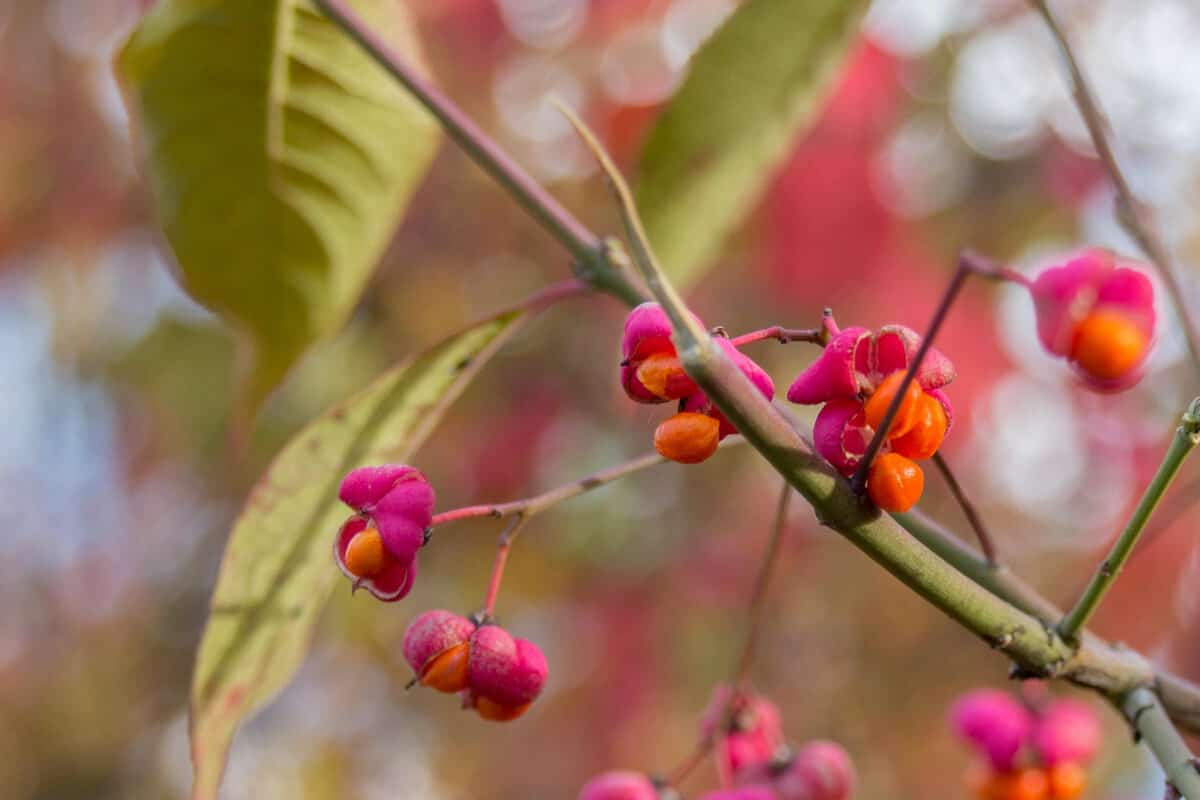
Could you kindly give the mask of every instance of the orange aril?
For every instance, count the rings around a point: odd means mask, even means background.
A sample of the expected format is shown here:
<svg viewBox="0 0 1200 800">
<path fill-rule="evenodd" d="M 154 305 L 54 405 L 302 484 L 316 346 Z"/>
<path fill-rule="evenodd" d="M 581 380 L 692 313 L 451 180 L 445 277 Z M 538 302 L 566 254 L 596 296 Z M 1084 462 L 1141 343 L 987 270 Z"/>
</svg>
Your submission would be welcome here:
<svg viewBox="0 0 1200 800">
<path fill-rule="evenodd" d="M 663 399 L 679 399 L 681 395 L 676 391 L 672 391 L 673 385 L 677 388 L 682 380 L 686 380 L 686 375 L 677 357 L 671 353 L 655 353 L 646 358 L 638 367 L 636 371 L 637 378 L 648 391 Z M 690 383 L 684 385 L 690 390 L 694 389 Z"/>
<path fill-rule="evenodd" d="M 907 433 L 892 440 L 891 445 L 893 451 L 913 460 L 929 459 L 936 453 L 945 437 L 948 426 L 948 419 L 944 408 L 937 398 L 922 391 L 917 404 L 916 421 Z"/>
<path fill-rule="evenodd" d="M 369 578 L 378 574 L 383 569 L 385 558 L 385 553 L 381 536 L 378 530 L 374 528 L 367 528 L 354 535 L 348 544 L 343 559 L 346 569 L 352 574 L 360 578 Z"/>
<path fill-rule="evenodd" d="M 660 424 L 655 431 L 654 440 L 655 448 L 659 454 L 670 460 L 686 464 L 699 463 L 710 457 L 717 448 L 719 441 L 719 421 L 709 415 L 693 412 L 682 412 L 674 415 Z"/>
<path fill-rule="evenodd" d="M 433 656 L 424 666 L 420 679 L 421 684 L 446 693 L 455 693 L 467 688 L 469 649 L 469 642 L 460 642 Z"/>
<path fill-rule="evenodd" d="M 1050 794 L 1053 800 L 1075 800 L 1082 795 L 1087 783 L 1086 773 L 1082 766 L 1073 762 L 1063 762 L 1052 767 L 1049 772 Z"/>
<path fill-rule="evenodd" d="M 905 377 L 905 372 L 897 371 L 886 377 L 865 404 L 865 413 L 867 424 L 873 429 L 878 430 L 882 424 L 887 411 Z M 908 433 L 917 421 L 920 398 L 925 394 L 915 380 L 910 382 L 904 392 L 903 398 L 887 435 L 889 439 L 903 436 Z"/>
<path fill-rule="evenodd" d="M 529 709 L 530 703 L 517 706 L 505 706 L 483 697 L 478 697 L 475 702 L 476 711 L 482 718 L 492 721 L 511 721 L 521 716 Z"/>
<path fill-rule="evenodd" d="M 923 491 L 924 476 L 919 466 L 909 459 L 897 453 L 885 453 L 876 457 L 870 467 L 867 484 L 868 495 L 875 504 L 883 510 L 891 512 L 903 512 L 912 507 L 920 498 Z"/>
<path fill-rule="evenodd" d="M 1145 356 L 1150 340 L 1145 332 L 1130 319 L 1119 311 L 1103 310 L 1094 311 L 1082 320 L 1076 327 L 1070 355 L 1071 360 L 1085 372 L 1102 380 L 1116 379 L 1127 373 L 1139 364 Z"/>
</svg>

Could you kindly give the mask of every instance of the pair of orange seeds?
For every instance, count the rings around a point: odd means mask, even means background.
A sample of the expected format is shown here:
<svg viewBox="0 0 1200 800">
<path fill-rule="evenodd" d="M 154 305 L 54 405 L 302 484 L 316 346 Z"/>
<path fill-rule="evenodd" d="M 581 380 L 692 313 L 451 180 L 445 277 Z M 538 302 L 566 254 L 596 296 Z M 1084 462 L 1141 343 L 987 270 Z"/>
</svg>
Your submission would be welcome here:
<svg viewBox="0 0 1200 800">
<path fill-rule="evenodd" d="M 1078 763 L 1064 762 L 1047 768 L 1029 767 L 1009 772 L 993 772 L 984 769 L 969 777 L 976 799 L 981 800 L 1076 800 L 1082 795 L 1087 783 L 1085 770 Z"/>
<path fill-rule="evenodd" d="M 433 657 L 424 665 L 416 679 L 417 683 L 443 693 L 459 693 L 469 688 L 469 673 L 470 641 L 464 641 L 450 647 Z M 513 720 L 524 714 L 531 704 L 527 703 L 516 706 L 508 707 L 495 702 L 486 697 L 475 697 L 474 702 L 475 711 L 484 719 L 503 722 Z"/>
<path fill-rule="evenodd" d="M 927 394 L 915 380 L 909 382 L 886 438 L 891 451 L 877 456 L 872 463 L 868 474 L 867 491 L 873 502 L 884 511 L 901 512 L 908 510 L 920 499 L 924 484 L 924 473 L 914 461 L 931 458 L 937 451 L 946 435 L 949 422 L 944 408 L 937 398 Z M 864 410 L 866 424 L 873 429 L 879 428 L 904 379 L 904 372 L 898 371 L 889 375 L 867 401 Z"/>
</svg>

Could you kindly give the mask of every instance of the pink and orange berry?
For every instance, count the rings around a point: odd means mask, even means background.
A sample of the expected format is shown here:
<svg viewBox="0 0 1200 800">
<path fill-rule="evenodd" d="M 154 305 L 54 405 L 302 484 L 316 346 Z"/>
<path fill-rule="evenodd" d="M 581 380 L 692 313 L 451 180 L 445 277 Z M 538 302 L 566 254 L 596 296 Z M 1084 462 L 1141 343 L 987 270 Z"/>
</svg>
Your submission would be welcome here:
<svg viewBox="0 0 1200 800">
<path fill-rule="evenodd" d="M 764 697 L 721 684 L 715 687 L 710 702 L 701 719 L 700 732 L 702 739 L 712 745 L 722 788 L 702 795 L 700 800 L 850 800 L 856 784 L 855 770 L 848 754 L 837 744 L 826 741 L 813 741 L 794 751 L 787 747 L 782 730 L 782 721 L 777 707 Z M 669 786 L 637 772 L 616 770 L 597 775 L 582 788 L 578 800 L 676 800 L 680 795 Z"/>
<path fill-rule="evenodd" d="M 1086 767 L 1094 758 L 1100 746 L 1101 728 L 1095 712 L 1085 703 L 1069 698 L 1054 699 L 1040 707 L 1030 707 L 1006 692 L 981 688 L 962 697 L 950 710 L 953 729 L 978 752 L 982 759 L 968 771 L 967 782 L 978 800 L 1074 800 L 1081 796 L 1087 785 Z"/>
<path fill-rule="evenodd" d="M 847 478 L 855 472 L 875 431 L 882 425 L 887 412 L 920 345 L 920 337 L 908 327 L 890 324 L 874 332 L 857 326 L 835 333 L 818 359 L 799 375 L 788 391 L 788 400 L 801 404 L 824 404 L 814 423 L 814 443 L 818 452 Z M 923 471 L 916 462 L 936 455 L 952 425 L 953 409 L 942 389 L 956 377 L 952 362 L 936 348 L 930 348 L 911 382 L 904 390 L 898 411 L 868 475 L 867 490 L 874 503 L 886 511 L 906 511 L 920 499 L 924 485 Z"/>
<path fill-rule="evenodd" d="M 411 589 L 416 576 L 416 555 L 425 542 L 427 528 L 431 523 L 435 497 L 433 488 L 419 471 L 407 465 L 385 465 L 355 469 L 347 474 L 341 484 L 338 497 L 355 512 L 341 527 L 334 541 L 334 558 L 340 569 L 358 587 L 364 588 L 378 599 L 391 602 L 405 597 Z"/>
<path fill-rule="evenodd" d="M 659 425 L 654 434 L 655 449 L 664 457 L 677 462 L 689 464 L 700 463 L 712 455 L 721 440 L 737 431 L 684 371 L 671 338 L 672 331 L 669 319 L 657 303 L 646 302 L 632 310 L 626 320 L 622 340 L 621 383 L 627 395 L 636 402 L 650 404 L 678 401 L 679 411 Z M 774 398 L 774 385 L 769 375 L 725 338 L 717 338 L 717 343 L 766 398 Z"/>
<path fill-rule="evenodd" d="M 1114 254 L 1106 250 L 1091 249 L 1062 264 L 1043 271 L 1029 285 L 1037 315 L 1037 331 L 1041 343 L 1051 354 L 1067 359 L 1084 383 L 1094 390 L 1108 392 L 1126 389 L 1138 382 L 1153 339 L 1156 319 L 1153 285 L 1145 274 L 1118 260 Z"/>
<path fill-rule="evenodd" d="M 548 676 L 547 662 L 540 649 L 527 640 L 514 637 L 501 627 L 489 622 L 478 624 L 472 620 L 445 610 L 431 610 L 420 615 L 407 627 L 402 646 L 403 654 L 415 674 L 415 682 L 441 692 L 460 694 L 465 707 L 473 708 L 482 718 L 493 721 L 511 721 L 523 715 L 540 693 Z"/>
</svg>

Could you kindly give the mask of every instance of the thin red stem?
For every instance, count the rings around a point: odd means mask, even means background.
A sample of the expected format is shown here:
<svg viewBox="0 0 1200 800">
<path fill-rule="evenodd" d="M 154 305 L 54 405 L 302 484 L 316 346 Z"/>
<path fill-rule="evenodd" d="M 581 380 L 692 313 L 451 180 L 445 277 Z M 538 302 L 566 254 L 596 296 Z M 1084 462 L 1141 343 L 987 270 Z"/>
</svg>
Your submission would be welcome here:
<svg viewBox="0 0 1200 800">
<path fill-rule="evenodd" d="M 527 521 L 526 517 L 518 515 L 500 535 L 496 554 L 485 598 L 484 607 L 485 617 L 493 617 L 495 604 L 503 578 L 508 556 L 514 541 Z"/>
<path fill-rule="evenodd" d="M 790 329 L 776 325 L 743 334 L 730 340 L 735 347 L 739 347 L 769 339 L 773 339 L 783 344 L 800 341 L 816 344 L 823 344 L 823 331 L 819 329 Z"/>
<path fill-rule="evenodd" d="M 494 505 L 473 505 L 450 510 L 433 516 L 429 526 L 434 527 L 460 520 L 487 516 L 494 517 L 502 516 L 497 512 L 498 506 Z"/>
</svg>

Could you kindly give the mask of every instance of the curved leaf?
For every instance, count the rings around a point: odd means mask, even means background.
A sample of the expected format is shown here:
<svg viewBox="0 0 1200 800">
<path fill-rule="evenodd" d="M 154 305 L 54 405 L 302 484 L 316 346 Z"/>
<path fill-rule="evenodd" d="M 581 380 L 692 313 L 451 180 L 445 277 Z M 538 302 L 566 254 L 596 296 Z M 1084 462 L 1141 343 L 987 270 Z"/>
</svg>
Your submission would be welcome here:
<svg viewBox="0 0 1200 800">
<path fill-rule="evenodd" d="M 118 59 L 128 101 L 148 163 L 156 210 L 176 258 L 180 282 L 193 297 L 238 329 L 249 346 L 241 381 L 241 413 L 252 413 L 311 343 L 337 329 L 355 305 L 403 209 L 434 155 L 438 136 L 436 124 L 389 76 L 306 0 L 162 0 L 146 16 Z M 361 12 L 382 29 L 393 32 L 410 60 L 421 61 L 401 3 L 391 0 L 358 0 Z"/>
<path fill-rule="evenodd" d="M 332 561 L 333 536 L 349 512 L 337 500 L 338 483 L 348 470 L 370 462 L 409 460 L 447 408 L 486 361 L 518 327 L 526 312 L 508 312 L 452 337 L 384 374 L 367 389 L 315 420 L 288 443 L 253 490 L 231 533 L 214 593 L 210 617 L 202 639 L 192 683 L 191 734 L 195 773 L 194 798 L 215 798 L 236 725 L 284 688 L 304 659 L 317 619 L 340 575 Z"/>
<path fill-rule="evenodd" d="M 687 77 L 653 127 L 642 155 L 637 200 L 650 240 L 669 275 L 680 283 L 694 279 L 753 205 L 796 136 L 811 122 L 869 2 L 862 0 L 747 0 L 693 57 Z"/>
</svg>

